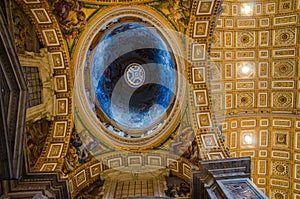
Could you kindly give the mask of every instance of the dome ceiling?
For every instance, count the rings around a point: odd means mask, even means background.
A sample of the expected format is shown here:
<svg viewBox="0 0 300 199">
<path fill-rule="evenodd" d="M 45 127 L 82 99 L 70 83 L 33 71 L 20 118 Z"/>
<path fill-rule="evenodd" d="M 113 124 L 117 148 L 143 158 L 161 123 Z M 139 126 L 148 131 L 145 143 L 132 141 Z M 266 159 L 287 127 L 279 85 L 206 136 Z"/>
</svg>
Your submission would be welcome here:
<svg viewBox="0 0 300 199">
<path fill-rule="evenodd" d="M 183 50 L 176 34 L 168 23 L 155 12 L 142 9 L 138 7 L 126 7 L 112 9 L 92 23 L 78 46 L 76 68 L 75 106 L 77 110 L 76 117 L 80 119 L 75 124 L 79 131 L 88 131 L 90 135 L 108 144 L 114 143 L 114 146 L 130 149 L 152 148 L 162 144 L 159 140 L 166 138 L 176 131 L 177 122 L 180 118 L 181 108 L 185 102 L 184 94 L 186 90 L 183 72 L 185 64 L 182 54 Z"/>
<path fill-rule="evenodd" d="M 92 85 L 85 85 L 88 93 L 92 92 L 89 99 L 93 106 L 95 113 L 100 111 L 107 116 L 106 121 L 113 120 L 114 125 L 118 128 L 124 131 L 123 134 L 130 134 L 134 135 L 140 131 L 145 131 L 158 124 L 160 119 L 167 111 L 175 93 L 176 73 L 173 60 L 172 55 L 164 41 L 153 27 L 148 27 L 144 24 L 123 22 L 119 23 L 117 21 L 115 26 L 107 30 L 102 30 L 104 33 L 98 45 L 87 54 L 87 59 L 85 66 L 90 68 L 85 70 L 91 71 L 91 77 L 86 77 L 92 79 Z M 99 116 L 100 121 L 103 117 Z"/>
</svg>

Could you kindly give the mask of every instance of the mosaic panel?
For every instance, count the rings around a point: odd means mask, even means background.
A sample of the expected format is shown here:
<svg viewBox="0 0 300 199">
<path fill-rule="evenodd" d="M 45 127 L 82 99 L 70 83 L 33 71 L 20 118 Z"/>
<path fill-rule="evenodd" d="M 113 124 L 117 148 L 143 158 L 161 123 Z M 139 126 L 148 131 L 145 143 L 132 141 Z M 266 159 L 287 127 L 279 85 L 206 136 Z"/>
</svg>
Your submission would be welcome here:
<svg viewBox="0 0 300 199">
<path fill-rule="evenodd" d="M 66 92 L 67 90 L 67 80 L 66 75 L 58 75 L 60 76 L 55 76 L 55 88 L 56 92 Z"/>
<path fill-rule="evenodd" d="M 241 123 L 241 127 L 251 128 L 256 127 L 256 120 L 254 119 L 251 119 L 247 120 L 242 120 Z"/>
<path fill-rule="evenodd" d="M 268 94 L 266 93 L 259 93 L 258 96 L 258 107 L 267 107 L 268 105 Z"/>
<path fill-rule="evenodd" d="M 142 165 L 142 157 L 140 156 L 131 156 L 129 157 L 128 158 L 128 164 L 131 165 Z"/>
<path fill-rule="evenodd" d="M 201 136 L 202 142 L 204 146 L 204 148 L 214 148 L 219 146 L 217 142 L 216 138 L 214 134 L 202 134 Z"/>
<path fill-rule="evenodd" d="M 273 122 L 273 126 L 275 127 L 286 128 L 290 128 L 292 125 L 292 121 L 290 120 L 288 120 L 280 118 L 281 119 L 274 119 Z"/>
<path fill-rule="evenodd" d="M 225 1 L 222 6 L 223 8 L 223 13 L 221 14 L 225 15 L 229 15 L 230 13 L 230 9 L 228 3 L 227 5 Z"/>
<path fill-rule="evenodd" d="M 195 106 L 206 106 L 208 105 L 207 96 L 207 91 L 205 90 L 195 90 L 193 91 L 194 95 L 194 98 Z"/>
<path fill-rule="evenodd" d="M 90 173 L 91 177 L 95 177 L 95 176 L 99 175 L 102 170 L 102 164 L 101 163 L 97 163 L 93 165 L 90 167 Z"/>
<path fill-rule="evenodd" d="M 49 29 L 51 30 L 42 30 L 42 32 L 44 36 L 47 46 L 57 46 L 59 45 L 59 41 L 55 30 L 53 29 Z"/>
<path fill-rule="evenodd" d="M 255 28 L 256 24 L 256 19 L 238 19 L 237 22 L 237 27 L 240 28 Z"/>
<path fill-rule="evenodd" d="M 261 130 L 259 136 L 259 146 L 263 147 L 267 147 L 268 145 L 268 130 Z"/>
<path fill-rule="evenodd" d="M 60 158 L 64 143 L 57 143 L 55 144 L 51 144 L 50 147 L 47 157 L 48 158 Z"/>
<path fill-rule="evenodd" d="M 234 25 L 234 19 L 225 19 L 225 27 L 228 28 L 232 28 Z"/>
<path fill-rule="evenodd" d="M 273 41 L 273 45 L 278 46 L 285 46 L 292 45 L 296 44 L 296 29 L 294 28 L 287 28 L 283 29 L 280 29 L 274 30 L 273 36 L 274 34 Z"/>
<path fill-rule="evenodd" d="M 267 119 L 260 119 L 260 126 L 264 127 L 268 127 L 269 123 L 269 120 Z"/>
<path fill-rule="evenodd" d="M 237 132 L 233 132 L 231 133 L 230 134 L 230 148 L 232 148 L 233 149 L 237 147 Z"/>
<path fill-rule="evenodd" d="M 212 53 L 211 51 L 210 58 L 213 60 L 221 60 L 222 58 L 222 52 L 220 51 L 213 51 Z"/>
<path fill-rule="evenodd" d="M 268 77 L 269 71 L 269 69 L 268 62 L 260 62 L 259 65 L 259 75 L 258 73 L 259 77 Z"/>
<path fill-rule="evenodd" d="M 233 107 L 233 95 L 231 94 L 226 94 L 225 97 L 225 109 L 229 109 Z"/>
<path fill-rule="evenodd" d="M 254 94 L 252 93 L 243 93 L 239 92 L 241 93 L 237 93 L 237 97 L 236 106 L 239 108 L 249 108 L 254 106 Z"/>
<path fill-rule="evenodd" d="M 269 31 L 260 31 L 259 34 L 259 42 L 260 46 L 268 46 L 269 44 Z"/>
<path fill-rule="evenodd" d="M 183 175 L 190 179 L 191 177 L 191 167 L 188 165 L 184 163 L 183 164 Z"/>
<path fill-rule="evenodd" d="M 240 154 L 241 157 L 247 157 L 245 156 L 255 157 L 255 151 L 253 150 L 244 150 L 246 151 L 241 151 Z M 254 167 L 250 168 L 253 169 L 254 169 Z M 253 171 L 252 172 L 253 174 Z"/>
<path fill-rule="evenodd" d="M 256 172 L 260 175 L 266 175 L 267 173 L 267 161 L 265 160 L 259 160 L 257 166 L 258 166 L 258 170 L 257 168 L 258 172 Z"/>
<path fill-rule="evenodd" d="M 225 78 L 232 78 L 233 76 L 233 68 L 232 64 L 225 64 Z"/>
<path fill-rule="evenodd" d="M 44 8 L 39 8 L 37 9 L 31 9 L 31 10 L 34 15 L 36 19 L 39 24 L 43 24 L 52 23 L 52 22 L 47 12 Z"/>
<path fill-rule="evenodd" d="M 276 108 L 289 108 L 293 107 L 293 93 L 291 92 L 273 92 L 272 95 L 272 106 Z"/>
<path fill-rule="evenodd" d="M 280 0 L 279 3 L 279 11 L 282 12 L 289 12 L 293 10 L 293 2 L 294 2 L 296 1 L 286 0 Z"/>
<path fill-rule="evenodd" d="M 238 6 L 236 5 L 232 5 L 232 15 L 237 15 L 238 13 Z"/>
<path fill-rule="evenodd" d="M 192 47 L 192 61 L 196 61 L 205 60 L 206 56 L 206 44 L 193 44 Z"/>
<path fill-rule="evenodd" d="M 197 7 L 196 15 L 210 15 L 212 11 L 212 9 L 214 5 L 214 0 L 200 0 Z"/>
<path fill-rule="evenodd" d="M 276 26 L 278 26 L 281 25 L 279 26 L 294 24 L 297 22 L 298 16 L 296 15 L 288 15 L 290 16 L 286 16 L 274 17 L 274 25 Z"/>
<path fill-rule="evenodd" d="M 197 68 L 192 68 L 192 71 L 193 83 L 197 84 L 198 83 L 204 83 L 206 82 L 205 69 L 204 67 L 195 67 Z"/>
<path fill-rule="evenodd" d="M 255 7 L 255 14 L 259 15 L 262 14 L 262 5 L 260 4 L 256 4 Z"/>
<path fill-rule="evenodd" d="M 257 180 L 257 184 L 260 185 L 265 185 L 266 183 L 266 179 L 264 178 L 258 178 Z"/>
<path fill-rule="evenodd" d="M 108 166 L 111 168 L 116 168 L 121 166 L 122 164 L 122 160 L 119 156 L 119 158 L 115 158 L 111 159 L 108 160 Z"/>
<path fill-rule="evenodd" d="M 236 89 L 239 90 L 245 90 L 254 89 L 254 82 L 237 82 L 236 85 Z"/>
<path fill-rule="evenodd" d="M 233 33 L 231 32 L 224 32 L 224 43 L 225 47 L 232 47 L 233 45 Z"/>
<path fill-rule="evenodd" d="M 250 59 L 254 59 L 255 57 L 255 51 L 245 50 L 241 51 L 237 51 L 236 54 L 236 58 L 239 59 L 239 58 L 242 59 L 246 59 L 246 60 Z"/>
<path fill-rule="evenodd" d="M 198 125 L 199 128 L 210 128 L 212 126 L 210 114 L 209 112 L 204 112 L 200 113 L 196 113 Z"/>
<path fill-rule="evenodd" d="M 56 123 L 55 121 L 54 128 L 54 132 L 53 136 L 54 138 L 65 137 L 67 129 L 67 121 L 57 121 Z"/>
<path fill-rule="evenodd" d="M 173 159 L 167 158 L 167 167 L 172 170 L 178 172 L 179 171 L 178 162 L 178 161 Z"/>
<path fill-rule="evenodd" d="M 263 27 L 268 27 L 270 24 L 270 19 L 268 18 L 261 18 L 260 21 L 260 26 Z"/>
<path fill-rule="evenodd" d="M 280 159 L 284 159 L 288 160 L 290 157 L 290 153 L 285 151 L 283 151 L 273 150 L 272 153 L 272 157 L 275 158 Z"/>
<path fill-rule="evenodd" d="M 258 84 L 258 88 L 261 89 L 267 89 L 268 87 L 268 82 L 266 81 L 259 81 Z"/>
<path fill-rule="evenodd" d="M 227 90 L 232 90 L 233 86 L 232 87 L 233 83 L 231 82 L 227 82 L 226 84 L 225 82 L 224 89 Z"/>
<path fill-rule="evenodd" d="M 259 58 L 263 58 L 261 59 L 265 58 L 269 58 L 269 51 L 267 50 L 260 50 L 259 53 Z"/>
<path fill-rule="evenodd" d="M 233 129 L 238 127 L 238 125 L 237 121 L 231 121 L 231 128 L 233 128 Z"/>
<path fill-rule="evenodd" d="M 275 89 L 293 89 L 294 87 L 294 81 L 290 81 L 287 80 L 283 81 L 272 81 L 272 88 Z"/>
<path fill-rule="evenodd" d="M 272 179 L 271 178 L 270 183 L 271 185 L 276 186 L 282 188 L 289 188 L 289 182 L 286 180 Z"/>
<path fill-rule="evenodd" d="M 40 170 L 41 171 L 54 171 L 57 165 L 57 163 L 47 163 L 43 164 L 43 165 Z"/>
<path fill-rule="evenodd" d="M 276 162 L 272 162 L 272 173 L 277 176 L 289 177 L 290 173 L 289 172 L 290 165 L 287 163 L 279 161 L 274 161 Z"/>
<path fill-rule="evenodd" d="M 255 45 L 255 32 L 253 31 L 249 31 L 245 32 L 237 32 L 236 39 L 236 46 L 240 48 L 245 48 L 254 47 Z"/>
<path fill-rule="evenodd" d="M 60 69 L 64 68 L 64 63 L 63 59 L 62 52 L 53 52 L 55 53 L 51 53 L 52 60 L 54 69 Z"/>
<path fill-rule="evenodd" d="M 275 13 L 276 5 L 275 3 L 267 3 L 266 6 L 266 12 L 265 10 L 266 14 L 271 14 Z"/>
<path fill-rule="evenodd" d="M 223 159 L 224 157 L 222 153 L 223 152 L 211 152 L 207 153 L 207 155 L 210 161 L 211 160 Z"/>
<path fill-rule="evenodd" d="M 162 157 L 152 156 L 148 156 L 148 164 L 150 165 L 157 166 L 161 166 L 162 161 L 161 158 Z"/>
<path fill-rule="evenodd" d="M 197 38 L 200 37 L 207 37 L 207 35 L 209 27 L 209 21 L 196 21 L 194 25 L 194 32 L 193 37 Z"/>
<path fill-rule="evenodd" d="M 266 150 L 260 150 L 259 153 L 259 157 L 268 157 L 268 151 Z"/>
<path fill-rule="evenodd" d="M 67 115 L 68 113 L 68 98 L 59 98 L 61 99 L 56 99 L 56 111 L 57 115 Z"/>
<path fill-rule="evenodd" d="M 290 142 L 289 133 L 287 132 L 273 132 L 273 145 L 277 147 L 280 147 L 289 148 L 290 144 Z"/>
<path fill-rule="evenodd" d="M 228 60 L 229 59 L 233 59 L 233 52 L 231 51 L 227 51 L 223 54 L 225 54 L 224 57 L 224 58 Z"/>
<path fill-rule="evenodd" d="M 294 77 L 295 73 L 295 61 L 280 61 L 278 62 L 273 62 L 273 67 L 272 74 L 273 72 L 273 77 L 277 78 L 288 77 Z"/>
<path fill-rule="evenodd" d="M 86 182 L 87 178 L 86 179 L 86 174 L 85 170 L 83 170 L 77 174 L 76 177 L 76 183 L 77 187 L 78 187 L 85 182 Z"/>
</svg>

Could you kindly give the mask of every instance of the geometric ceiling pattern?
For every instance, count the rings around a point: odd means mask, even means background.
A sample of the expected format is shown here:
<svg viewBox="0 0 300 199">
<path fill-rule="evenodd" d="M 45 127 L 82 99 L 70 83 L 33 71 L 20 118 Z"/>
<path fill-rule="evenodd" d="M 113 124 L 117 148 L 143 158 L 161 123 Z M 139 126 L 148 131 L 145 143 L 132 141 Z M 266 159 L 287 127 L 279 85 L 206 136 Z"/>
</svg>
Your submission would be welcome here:
<svg viewBox="0 0 300 199">
<path fill-rule="evenodd" d="M 29 66 L 31 64 L 48 68 L 42 77 L 43 90 L 48 90 L 47 99 L 53 100 L 53 107 L 45 106 L 38 110 L 47 110 L 47 131 L 42 136 L 41 147 L 33 144 L 26 150 L 30 151 L 39 149 L 39 156 L 29 165 L 32 172 L 45 172 L 54 171 L 60 173 L 62 178 L 68 178 L 71 192 L 73 196 L 100 178 L 104 172 L 115 168 L 127 166 L 147 166 L 167 167 L 184 180 L 190 181 L 190 171 L 194 160 L 220 159 L 229 157 L 228 148 L 232 157 L 252 156 L 252 178 L 255 184 L 271 198 L 300 198 L 300 120 L 298 114 L 300 108 L 299 55 L 299 26 L 300 2 L 290 0 L 264 1 L 239 1 L 225 0 L 222 4 L 223 10 L 220 14 L 221 1 L 207 0 L 158 2 L 149 0 L 120 2 L 103 0 L 87 0 L 70 2 L 65 0 L 58 1 L 50 0 L 16 0 L 15 2 L 23 11 L 34 29 L 41 46 L 46 48 L 39 53 L 20 54 L 21 65 Z M 76 64 L 84 36 L 96 20 L 113 9 L 128 5 L 130 3 L 136 5 L 138 11 L 143 10 L 166 22 L 166 26 L 179 33 L 178 43 L 182 44 L 183 63 L 182 75 L 186 81 L 185 97 L 182 101 L 183 107 L 176 124 L 170 125 L 174 130 L 153 147 L 162 149 L 157 154 L 155 150 L 148 153 L 132 153 L 114 148 L 102 140 L 96 143 L 87 131 L 78 132 L 74 126 L 77 111 L 73 96 L 76 79 Z M 91 147 L 95 143 L 101 151 L 89 150 L 86 158 L 84 153 L 78 154 L 83 149 L 75 146 L 79 138 L 79 134 L 90 138 L 84 145 Z M 30 119 L 26 127 L 39 128 L 43 126 Z M 26 113 L 36 114 L 31 108 Z M 171 152 L 182 150 L 180 155 Z M 31 35 L 29 30 L 24 30 L 26 35 Z"/>
<path fill-rule="evenodd" d="M 224 10 L 218 22 L 212 41 L 211 58 L 213 63 L 210 69 L 211 74 L 212 102 L 217 120 L 221 124 L 225 138 L 225 144 L 229 149 L 232 157 L 247 156 L 252 156 L 252 179 L 257 186 L 271 198 L 300 198 L 300 146 L 299 127 L 300 122 L 299 113 L 300 106 L 299 95 L 300 84 L 299 79 L 299 26 L 300 2 L 289 0 L 279 0 L 277 1 L 225 1 L 222 5 Z"/>
</svg>

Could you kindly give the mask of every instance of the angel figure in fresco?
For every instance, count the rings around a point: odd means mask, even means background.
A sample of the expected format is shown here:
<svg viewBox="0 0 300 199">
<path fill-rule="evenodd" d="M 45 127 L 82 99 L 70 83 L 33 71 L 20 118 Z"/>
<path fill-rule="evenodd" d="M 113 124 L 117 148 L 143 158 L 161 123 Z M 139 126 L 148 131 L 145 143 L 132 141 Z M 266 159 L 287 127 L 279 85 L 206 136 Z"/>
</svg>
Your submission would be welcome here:
<svg viewBox="0 0 300 199">
<path fill-rule="evenodd" d="M 66 174 L 75 170 L 75 169 L 78 165 L 79 156 L 78 155 L 76 151 L 76 149 L 70 142 L 70 145 L 66 155 L 64 158 L 63 172 L 64 173 Z"/>
<path fill-rule="evenodd" d="M 75 127 L 74 126 L 72 133 L 70 141 L 69 148 L 65 157 L 64 162 L 63 172 L 66 174 L 69 172 L 74 171 L 77 167 L 85 162 L 89 157 L 89 151 L 87 148 L 87 143 L 86 136 L 82 136 L 82 132 L 78 133 Z M 86 135 L 86 133 L 83 134 Z"/>
<path fill-rule="evenodd" d="M 67 39 L 74 39 L 78 34 L 84 27 L 86 23 L 86 16 L 84 12 L 82 10 L 84 4 L 83 3 L 78 1 L 79 0 L 52 0 L 51 6 L 54 14 L 56 15 L 59 22 Z"/>
<path fill-rule="evenodd" d="M 186 29 L 188 25 L 188 21 L 189 13 L 181 4 L 181 0 L 174 0 L 172 1 L 171 1 L 168 7 L 168 8 L 170 12 L 171 13 L 167 16 L 172 20 L 173 20 L 177 29 L 182 32 Z"/>
<path fill-rule="evenodd" d="M 174 139 L 171 145 L 172 145 L 173 150 L 176 154 L 181 156 L 182 155 L 186 152 L 194 139 L 195 136 L 193 131 L 190 127 L 186 127 L 188 128 L 183 129 Z"/>
<path fill-rule="evenodd" d="M 171 20 L 179 32 L 184 32 L 188 26 L 190 12 L 191 4 L 192 0 L 169 0 L 171 1 L 165 0 L 158 0 L 160 1 L 153 2 L 151 5 L 155 7 L 159 10 L 167 17 Z"/>
</svg>

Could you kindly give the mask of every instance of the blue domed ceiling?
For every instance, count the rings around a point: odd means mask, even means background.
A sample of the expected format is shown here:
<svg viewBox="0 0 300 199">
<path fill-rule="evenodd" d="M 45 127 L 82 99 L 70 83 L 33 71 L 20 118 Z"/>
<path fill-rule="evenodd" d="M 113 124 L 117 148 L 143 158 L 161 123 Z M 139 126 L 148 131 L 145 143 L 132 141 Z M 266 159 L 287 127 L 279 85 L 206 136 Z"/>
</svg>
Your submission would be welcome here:
<svg viewBox="0 0 300 199">
<path fill-rule="evenodd" d="M 176 79 L 176 72 L 172 53 L 169 50 L 168 46 L 155 28 L 139 23 L 118 23 L 111 26 L 113 27 L 106 27 L 102 29 L 103 34 L 98 44 L 95 48 L 88 52 L 87 57 L 91 66 L 91 88 L 92 96 L 95 96 L 93 102 L 95 106 L 112 124 L 122 131 L 131 134 L 127 131 L 139 131 L 148 130 L 159 124 L 166 115 L 174 99 Z"/>
</svg>

